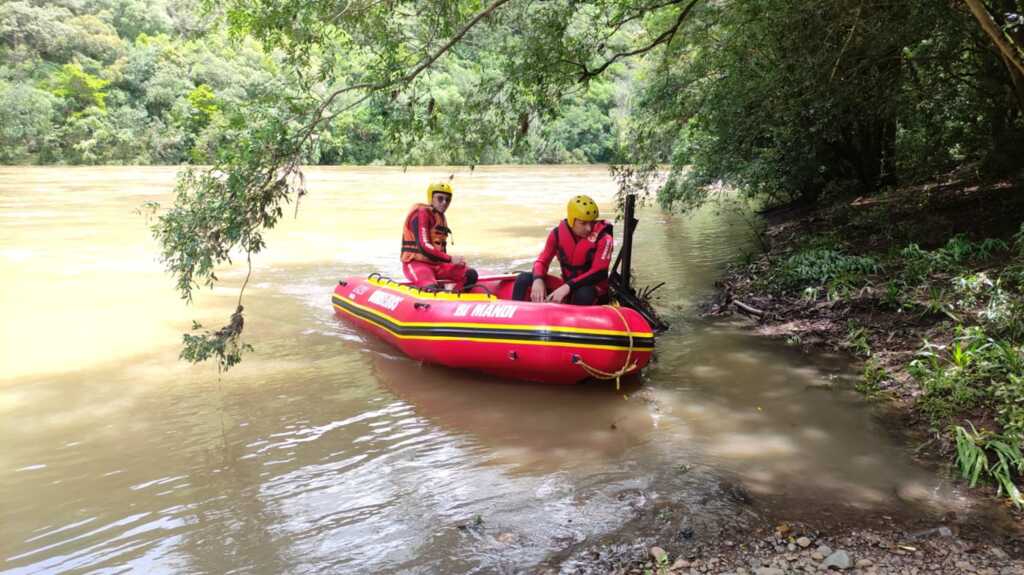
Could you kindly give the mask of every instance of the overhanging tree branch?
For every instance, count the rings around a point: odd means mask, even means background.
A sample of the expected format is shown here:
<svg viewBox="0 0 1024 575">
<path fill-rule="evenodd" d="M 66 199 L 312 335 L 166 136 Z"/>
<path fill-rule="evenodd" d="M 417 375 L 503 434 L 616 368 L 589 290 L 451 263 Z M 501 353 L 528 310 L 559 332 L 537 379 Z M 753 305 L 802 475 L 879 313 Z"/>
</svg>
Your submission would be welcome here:
<svg viewBox="0 0 1024 575">
<path fill-rule="evenodd" d="M 963 0 L 981 26 L 983 30 L 993 42 L 1010 67 L 1014 68 L 1017 74 L 1024 75 L 1024 52 L 1019 48 L 1014 47 L 1005 37 L 1002 30 L 989 12 L 985 5 L 979 0 Z"/>
<path fill-rule="evenodd" d="M 597 76 L 604 72 L 607 68 L 620 59 L 640 55 L 650 51 L 659 45 L 671 42 L 680 27 L 687 17 L 689 13 L 699 0 L 691 0 L 687 6 L 681 11 L 673 25 L 657 37 L 649 44 L 643 47 L 629 51 L 616 53 L 602 64 L 596 68 L 590 69 L 584 64 L 579 64 L 583 69 L 580 78 L 581 82 Z"/>
<path fill-rule="evenodd" d="M 304 142 L 314 132 L 316 127 L 324 120 L 329 120 L 341 113 L 357 106 L 368 98 L 373 93 L 397 85 L 411 82 L 454 46 L 459 43 L 468 32 L 482 20 L 491 14 L 498 8 L 511 0 L 494 0 L 488 7 L 478 13 L 444 44 L 424 59 L 405 75 L 385 81 L 374 83 L 363 83 L 341 88 L 331 93 L 318 109 L 313 122 L 305 129 Z M 336 98 L 345 93 L 357 90 L 367 90 L 366 94 L 355 102 L 338 111 L 333 114 L 325 116 L 326 111 Z"/>
<path fill-rule="evenodd" d="M 217 280 L 215 267 L 231 260 L 231 250 L 242 248 L 250 268 L 239 292 L 239 302 L 229 324 L 218 330 L 184 335 L 184 346 L 181 356 L 193 363 L 216 358 L 221 369 L 226 370 L 240 361 L 242 352 L 252 349 L 239 341 L 244 323 L 241 299 L 252 272 L 252 256 L 264 247 L 263 233 L 274 226 L 283 213 L 282 206 L 295 192 L 300 199 L 305 192 L 301 169 L 304 150 L 323 122 L 359 105 L 375 93 L 412 82 L 466 36 L 471 29 L 509 0 L 495 0 L 474 16 L 440 47 L 425 56 L 406 72 L 396 75 L 385 73 L 383 80 L 358 83 L 336 89 L 320 102 L 308 101 L 304 111 L 295 111 L 287 118 L 269 114 L 254 122 L 247 119 L 238 137 L 213 166 L 205 169 L 187 169 L 179 177 L 175 205 L 153 226 L 153 233 L 162 246 L 161 259 L 176 278 L 178 288 L 183 298 L 190 301 L 194 287 L 214 284 Z M 328 112 L 341 95 L 360 92 L 360 96 L 338 110 Z M 202 328 L 194 323 L 193 332 Z"/>
</svg>

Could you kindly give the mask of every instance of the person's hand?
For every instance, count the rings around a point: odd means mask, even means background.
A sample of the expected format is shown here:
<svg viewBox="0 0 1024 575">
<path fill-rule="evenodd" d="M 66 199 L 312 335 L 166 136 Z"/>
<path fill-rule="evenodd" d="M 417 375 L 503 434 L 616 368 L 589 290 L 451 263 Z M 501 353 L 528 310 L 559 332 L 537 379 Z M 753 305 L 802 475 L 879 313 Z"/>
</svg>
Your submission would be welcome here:
<svg viewBox="0 0 1024 575">
<path fill-rule="evenodd" d="M 456 265 L 465 265 L 466 261 L 464 257 L 462 256 L 451 255 L 451 263 L 455 264 Z"/>
<path fill-rule="evenodd" d="M 546 286 L 543 279 L 538 278 L 533 281 L 531 292 L 531 301 L 539 303 L 545 301 L 546 291 Z"/>
<path fill-rule="evenodd" d="M 566 297 L 570 291 L 570 287 L 567 283 L 563 284 L 546 297 L 546 301 L 553 302 L 561 303 Z"/>
</svg>

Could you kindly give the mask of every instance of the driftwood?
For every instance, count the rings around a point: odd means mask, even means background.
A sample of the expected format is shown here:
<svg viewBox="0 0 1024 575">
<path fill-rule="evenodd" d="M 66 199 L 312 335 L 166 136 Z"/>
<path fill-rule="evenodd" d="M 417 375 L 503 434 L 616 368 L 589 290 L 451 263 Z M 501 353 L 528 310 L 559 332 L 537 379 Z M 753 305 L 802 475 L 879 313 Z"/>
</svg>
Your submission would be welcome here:
<svg viewBox="0 0 1024 575">
<path fill-rule="evenodd" d="M 742 312 L 759 318 L 763 318 L 765 316 L 765 312 L 749 305 L 739 300 L 732 299 L 732 302 L 738 310 Z"/>
<path fill-rule="evenodd" d="M 761 319 L 767 319 L 768 313 L 744 302 L 734 298 L 732 285 L 723 283 L 718 283 L 719 291 L 709 307 L 708 315 L 717 316 L 727 313 L 731 307 L 735 307 L 741 313 Z"/>
</svg>

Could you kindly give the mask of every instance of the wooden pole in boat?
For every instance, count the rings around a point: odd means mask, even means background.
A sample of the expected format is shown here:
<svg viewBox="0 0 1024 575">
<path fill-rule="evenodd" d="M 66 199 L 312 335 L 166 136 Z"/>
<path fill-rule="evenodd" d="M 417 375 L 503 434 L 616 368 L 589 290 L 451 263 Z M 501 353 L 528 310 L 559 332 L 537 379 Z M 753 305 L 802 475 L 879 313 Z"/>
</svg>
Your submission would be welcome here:
<svg viewBox="0 0 1024 575">
<path fill-rule="evenodd" d="M 624 207 L 624 228 L 622 238 L 622 245 L 614 263 L 610 268 L 609 279 L 609 287 L 614 298 L 624 306 L 632 308 L 643 316 L 654 330 L 659 333 L 668 329 L 669 325 L 658 317 L 647 301 L 641 298 L 631 286 L 631 258 L 633 234 L 639 221 L 634 217 L 635 211 L 635 194 L 630 194 L 626 196 Z M 645 295 L 649 295 L 654 289 L 645 291 Z"/>
<path fill-rule="evenodd" d="M 622 266 L 619 274 L 621 278 L 622 286 L 627 290 L 631 288 L 631 262 L 632 240 L 633 233 L 638 222 L 634 217 L 635 203 L 635 194 L 628 194 L 625 199 L 624 214 L 624 222 L 623 245 L 620 251 L 620 255 Z"/>
</svg>

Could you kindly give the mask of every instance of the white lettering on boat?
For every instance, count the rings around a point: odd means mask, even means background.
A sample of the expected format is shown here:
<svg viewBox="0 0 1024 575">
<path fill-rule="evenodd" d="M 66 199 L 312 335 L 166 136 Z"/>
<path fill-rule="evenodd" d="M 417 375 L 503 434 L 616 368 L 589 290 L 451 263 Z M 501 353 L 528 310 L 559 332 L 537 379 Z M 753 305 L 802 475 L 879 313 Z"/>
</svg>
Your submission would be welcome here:
<svg viewBox="0 0 1024 575">
<path fill-rule="evenodd" d="M 471 305 L 469 304 L 458 304 L 453 312 L 453 316 L 460 317 L 464 317 L 468 315 Z"/>
<path fill-rule="evenodd" d="M 353 296 L 357 296 L 361 295 L 366 292 L 370 288 L 365 284 L 359 284 L 354 288 L 352 292 Z"/>
<path fill-rule="evenodd" d="M 369 296 L 368 301 L 374 304 L 392 311 L 394 311 L 403 300 L 404 299 L 400 296 L 380 290 L 376 290 Z"/>
<path fill-rule="evenodd" d="M 471 317 L 501 318 L 512 318 L 517 310 L 517 306 L 509 304 L 476 304 L 470 313 Z"/>
</svg>

